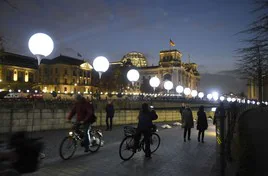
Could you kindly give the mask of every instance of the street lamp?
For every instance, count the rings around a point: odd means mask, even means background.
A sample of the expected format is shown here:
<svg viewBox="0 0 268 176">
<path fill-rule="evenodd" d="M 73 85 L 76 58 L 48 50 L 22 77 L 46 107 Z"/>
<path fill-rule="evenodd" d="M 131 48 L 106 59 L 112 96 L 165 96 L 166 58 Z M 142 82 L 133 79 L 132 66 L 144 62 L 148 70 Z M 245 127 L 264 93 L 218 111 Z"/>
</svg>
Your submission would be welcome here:
<svg viewBox="0 0 268 176">
<path fill-rule="evenodd" d="M 191 94 L 191 89 L 189 88 L 185 88 L 184 90 L 184 94 L 187 96 Z"/>
<path fill-rule="evenodd" d="M 198 95 L 198 96 L 201 100 L 204 96 L 204 93 L 203 92 L 199 92 Z"/>
<path fill-rule="evenodd" d="M 130 82 L 132 82 L 132 85 L 134 85 L 134 82 L 138 81 L 138 80 L 140 76 L 139 72 L 137 70 L 133 69 L 129 70 L 127 73 L 127 77 Z"/>
<path fill-rule="evenodd" d="M 197 90 L 192 90 L 191 94 L 194 99 L 198 94 Z"/>
<path fill-rule="evenodd" d="M 210 101 L 213 97 L 212 94 L 207 94 L 208 101 L 209 99 Z"/>
<path fill-rule="evenodd" d="M 232 98 L 231 101 L 234 102 L 236 101 L 236 98 Z"/>
<path fill-rule="evenodd" d="M 95 58 L 93 62 L 93 66 L 94 70 L 96 70 L 99 74 L 99 79 L 101 79 L 101 77 L 102 73 L 106 72 L 108 70 L 109 66 L 109 62 L 107 58 L 103 56 L 99 56 Z"/>
<path fill-rule="evenodd" d="M 224 101 L 225 99 L 225 97 L 224 96 L 220 96 L 220 101 Z"/>
<path fill-rule="evenodd" d="M 164 87 L 167 91 L 168 93 L 173 87 L 173 83 L 170 81 L 165 81 L 164 86 Z"/>
<path fill-rule="evenodd" d="M 46 57 L 51 54 L 54 48 L 54 44 L 52 39 L 51 38 L 51 37 L 46 34 L 42 33 L 37 33 L 33 35 L 32 35 L 28 42 L 28 46 L 30 51 L 31 51 L 33 55 L 35 55 L 38 61 L 38 65 L 40 65 L 41 59 L 45 57 Z"/>
<path fill-rule="evenodd" d="M 212 96 L 215 102 L 216 101 L 219 99 L 219 95 L 218 92 L 212 92 Z"/>
<path fill-rule="evenodd" d="M 230 98 L 229 96 L 227 99 L 227 102 L 231 102 L 232 100 L 231 96 Z"/>
<path fill-rule="evenodd" d="M 150 86 L 153 87 L 153 88 L 155 92 L 156 86 L 157 88 L 160 84 L 160 81 L 158 77 L 154 76 L 156 77 L 152 77 L 149 82 Z"/>
<path fill-rule="evenodd" d="M 184 91 L 183 86 L 179 85 L 178 85 L 176 88 L 176 92 L 180 94 L 183 93 L 183 89 Z"/>
</svg>

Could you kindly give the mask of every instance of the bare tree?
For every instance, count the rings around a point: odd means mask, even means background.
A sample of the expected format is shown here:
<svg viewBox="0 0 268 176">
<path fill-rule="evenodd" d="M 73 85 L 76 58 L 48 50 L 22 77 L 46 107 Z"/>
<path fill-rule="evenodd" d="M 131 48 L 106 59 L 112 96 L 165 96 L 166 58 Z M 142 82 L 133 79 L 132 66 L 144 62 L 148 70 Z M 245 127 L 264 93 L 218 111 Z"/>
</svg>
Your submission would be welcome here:
<svg viewBox="0 0 268 176">
<path fill-rule="evenodd" d="M 268 7 L 268 0 L 258 0 L 254 2 L 258 7 L 252 12 L 257 13 L 262 13 L 253 23 L 249 25 L 249 28 L 239 33 L 245 33 L 250 35 L 250 39 L 244 40 L 248 45 L 247 47 L 239 49 L 237 51 L 239 59 L 237 61 L 237 67 L 244 78 L 252 80 L 257 83 L 259 96 L 259 100 L 261 103 L 263 99 L 262 95 L 263 95 L 262 89 L 263 83 L 263 77 L 268 74 L 268 15 L 267 11 Z"/>
</svg>

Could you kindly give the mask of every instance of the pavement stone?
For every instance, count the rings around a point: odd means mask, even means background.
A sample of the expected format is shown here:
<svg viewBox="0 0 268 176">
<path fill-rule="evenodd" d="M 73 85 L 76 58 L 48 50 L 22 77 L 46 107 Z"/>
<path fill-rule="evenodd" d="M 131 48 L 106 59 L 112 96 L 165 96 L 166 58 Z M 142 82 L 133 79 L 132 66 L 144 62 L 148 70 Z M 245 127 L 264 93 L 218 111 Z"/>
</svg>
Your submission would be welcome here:
<svg viewBox="0 0 268 176">
<path fill-rule="evenodd" d="M 76 175 L 80 176 L 85 175 L 92 175 L 103 176 L 107 175 L 111 176 L 115 175 L 122 176 L 128 175 L 132 176 L 137 175 L 141 176 L 146 175 L 160 176 L 165 175 L 199 176 L 200 175 L 214 175 L 211 172 L 216 160 L 216 151 L 215 128 L 209 121 L 209 128 L 205 136 L 205 143 L 198 143 L 197 138 L 197 131 L 192 129 L 192 141 L 183 142 L 183 129 L 177 126 L 170 129 L 160 129 L 158 133 L 161 138 L 160 148 L 153 154 L 151 159 L 144 158 L 144 152 L 137 152 L 131 160 L 127 161 L 122 161 L 119 156 L 119 146 L 123 137 L 123 126 L 116 126 L 113 131 L 104 131 L 104 137 L 105 145 L 96 153 L 84 153 L 81 147 L 69 161 L 62 161 L 59 157 L 58 151 L 60 142 L 67 133 L 67 131 L 53 131 L 33 134 L 36 135 L 43 136 L 47 147 L 45 151 L 47 156 L 41 167 L 36 173 L 28 174 L 30 176 L 43 176 L 47 175 L 52 176 L 59 176 L 64 175 L 71 176 Z"/>
</svg>

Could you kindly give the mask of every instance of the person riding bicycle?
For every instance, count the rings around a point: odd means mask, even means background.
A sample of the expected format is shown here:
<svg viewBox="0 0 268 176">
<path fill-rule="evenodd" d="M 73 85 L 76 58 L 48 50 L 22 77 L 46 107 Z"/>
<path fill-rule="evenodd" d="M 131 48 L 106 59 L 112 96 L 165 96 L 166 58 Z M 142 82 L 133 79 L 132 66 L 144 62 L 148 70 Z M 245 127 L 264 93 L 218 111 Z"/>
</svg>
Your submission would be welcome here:
<svg viewBox="0 0 268 176">
<path fill-rule="evenodd" d="M 91 130 L 91 126 L 94 115 L 94 110 L 93 105 L 86 100 L 82 95 L 78 94 L 76 97 L 76 101 L 73 108 L 72 109 L 67 118 L 69 122 L 76 113 L 76 119 L 77 123 L 83 124 L 84 128 L 84 142 L 85 152 L 88 152 L 89 150 L 89 145 L 93 145 L 91 143 L 89 132 Z"/>
<path fill-rule="evenodd" d="M 138 147 L 141 136 L 142 135 L 144 136 L 145 148 L 145 156 L 147 157 L 151 157 L 150 142 L 151 130 L 153 126 L 153 122 L 152 121 L 157 119 L 158 117 L 155 111 L 156 110 L 151 110 L 149 109 L 149 105 L 146 103 L 144 103 L 143 102 L 141 111 L 139 113 L 138 120 L 138 125 L 134 139 L 135 140 L 134 147 L 133 151 L 136 152 L 136 150 Z"/>
</svg>

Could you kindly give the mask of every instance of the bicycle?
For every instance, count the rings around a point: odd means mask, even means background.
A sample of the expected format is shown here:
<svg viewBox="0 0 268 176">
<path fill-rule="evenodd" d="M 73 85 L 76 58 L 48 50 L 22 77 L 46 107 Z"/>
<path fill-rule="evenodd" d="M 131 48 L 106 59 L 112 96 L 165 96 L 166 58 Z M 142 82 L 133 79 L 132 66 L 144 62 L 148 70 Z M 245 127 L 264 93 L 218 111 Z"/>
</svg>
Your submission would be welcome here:
<svg viewBox="0 0 268 176">
<path fill-rule="evenodd" d="M 60 156 L 63 160 L 67 160 L 71 158 L 74 154 L 77 148 L 78 143 L 80 142 L 81 147 L 84 147 L 84 130 L 80 129 L 81 124 L 79 123 L 72 123 L 73 125 L 67 136 L 62 140 L 59 150 Z M 89 145 L 89 151 L 93 153 L 98 151 L 102 144 L 102 140 L 101 140 L 103 136 L 102 132 L 99 130 L 92 129 L 92 126 L 89 132 L 90 136 L 90 141 L 91 145 Z"/>
<path fill-rule="evenodd" d="M 134 145 L 134 137 L 136 132 L 136 128 L 129 126 L 125 126 L 124 129 L 125 138 L 122 141 L 119 148 L 119 155 L 122 160 L 126 161 L 130 159 L 134 156 L 135 152 L 133 151 Z M 159 148 L 160 144 L 160 138 L 158 134 L 156 132 L 158 131 L 155 126 L 152 130 L 151 136 L 150 138 L 151 154 L 153 153 Z M 142 138 L 139 143 L 137 150 L 137 151 L 141 151 L 142 149 L 145 153 L 145 145 L 144 138 L 142 135 Z"/>
</svg>

